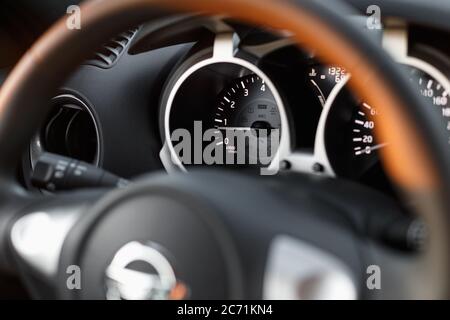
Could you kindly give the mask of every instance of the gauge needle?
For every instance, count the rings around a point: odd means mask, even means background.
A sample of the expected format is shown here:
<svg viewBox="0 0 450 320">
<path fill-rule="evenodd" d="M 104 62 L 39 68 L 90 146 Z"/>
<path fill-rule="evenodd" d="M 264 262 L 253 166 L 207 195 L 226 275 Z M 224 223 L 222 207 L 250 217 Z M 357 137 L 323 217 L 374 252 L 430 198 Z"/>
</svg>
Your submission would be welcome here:
<svg viewBox="0 0 450 320">
<path fill-rule="evenodd" d="M 366 149 L 356 151 L 355 154 L 356 155 L 369 154 L 373 151 L 380 149 L 390 144 L 388 143 L 381 143 L 383 144 L 378 144 L 371 147 L 366 147 Z"/>
<path fill-rule="evenodd" d="M 370 150 L 373 151 L 377 150 L 386 146 L 390 144 L 388 143 L 381 143 L 383 144 L 378 144 L 374 146 L 371 147 Z"/>
<path fill-rule="evenodd" d="M 217 127 L 217 129 L 222 130 L 251 130 L 255 128 L 247 127 Z"/>
</svg>

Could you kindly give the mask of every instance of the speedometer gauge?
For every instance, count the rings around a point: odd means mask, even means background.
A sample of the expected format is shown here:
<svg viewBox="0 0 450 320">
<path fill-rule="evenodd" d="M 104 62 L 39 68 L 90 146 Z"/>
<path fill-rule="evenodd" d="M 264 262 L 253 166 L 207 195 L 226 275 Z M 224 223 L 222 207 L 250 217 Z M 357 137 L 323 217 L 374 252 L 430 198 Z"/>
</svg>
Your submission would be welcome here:
<svg viewBox="0 0 450 320">
<path fill-rule="evenodd" d="M 373 132 L 375 128 L 377 118 L 379 114 L 376 108 L 373 107 L 366 103 L 362 103 L 358 110 L 354 114 L 352 121 L 352 135 L 353 133 L 352 141 L 354 145 L 352 152 L 355 156 L 368 155 L 372 154 L 373 152 L 382 147 L 386 144 L 375 144 L 375 138 Z"/>
<path fill-rule="evenodd" d="M 417 89 L 421 96 L 425 98 L 430 108 L 430 112 L 436 112 L 444 120 L 443 122 L 448 133 L 447 141 L 450 145 L 450 113 L 449 90 L 446 84 L 442 83 L 427 73 L 411 66 L 407 66 L 410 76 L 410 80 Z M 381 116 L 375 108 L 363 102 L 354 112 L 352 119 L 352 132 L 351 136 L 353 147 L 352 151 L 355 157 L 366 156 L 370 156 L 377 150 L 388 145 L 389 141 L 376 142 L 373 134 L 373 130 L 376 126 L 377 118 Z"/>
<path fill-rule="evenodd" d="M 445 122 L 446 129 L 449 133 L 448 138 L 449 145 L 450 143 L 450 111 L 449 92 L 450 88 L 446 87 L 447 86 L 423 71 L 415 68 L 411 68 L 411 81 L 415 82 L 418 86 L 420 93 L 427 101 L 429 105 L 433 107 L 434 111 L 438 113 L 443 118 Z"/>
<path fill-rule="evenodd" d="M 393 192 L 392 185 L 381 164 L 379 156 L 379 151 L 390 146 L 389 135 L 381 142 L 375 135 L 380 118 L 388 115 L 382 113 L 380 108 L 358 99 L 345 87 L 348 77 L 335 87 L 329 97 L 323 112 L 326 122 L 324 133 L 324 142 L 326 150 L 327 158 L 336 175 L 352 179 L 383 191 Z M 450 110 L 449 95 L 450 85 L 445 76 L 438 72 L 426 72 L 427 68 L 421 68 L 408 65 L 404 65 L 411 83 L 418 94 L 418 98 L 424 98 L 430 113 L 435 113 L 443 121 L 436 123 L 445 127 L 447 134 L 447 141 L 450 145 Z"/>
</svg>

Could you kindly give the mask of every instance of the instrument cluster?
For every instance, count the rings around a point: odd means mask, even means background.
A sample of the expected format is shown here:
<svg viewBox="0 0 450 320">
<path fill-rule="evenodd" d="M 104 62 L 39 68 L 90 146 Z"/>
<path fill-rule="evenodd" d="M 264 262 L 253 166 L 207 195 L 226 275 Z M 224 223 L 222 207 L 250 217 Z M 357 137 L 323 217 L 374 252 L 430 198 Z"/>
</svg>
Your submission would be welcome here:
<svg viewBox="0 0 450 320">
<path fill-rule="evenodd" d="M 167 169 L 180 169 L 186 171 L 195 165 L 248 170 L 264 167 L 348 178 L 385 191 L 393 189 L 382 167 L 378 154 L 380 149 L 389 147 L 389 141 L 378 141 L 374 134 L 380 114 L 377 108 L 354 96 L 345 85 L 351 76 L 343 67 L 323 64 L 313 54 L 295 46 L 286 38 L 273 39 L 263 44 L 246 44 L 243 38 L 236 46 L 236 37 L 218 37 L 210 48 L 196 49 L 185 60 L 166 87 L 161 107 L 161 124 L 165 145 L 162 158 Z M 421 47 L 411 49 L 411 44 L 399 54 L 397 45 L 394 56 L 416 90 L 418 98 L 425 99 L 431 112 L 435 113 L 450 136 L 450 111 L 449 92 L 450 88 L 448 62 L 425 58 L 420 53 Z M 191 143 L 188 148 L 180 148 L 181 134 L 175 134 L 178 129 L 183 129 L 193 137 L 203 137 L 201 143 Z M 253 137 L 258 144 L 251 143 Z M 211 157 L 204 157 L 207 152 Z"/>
</svg>

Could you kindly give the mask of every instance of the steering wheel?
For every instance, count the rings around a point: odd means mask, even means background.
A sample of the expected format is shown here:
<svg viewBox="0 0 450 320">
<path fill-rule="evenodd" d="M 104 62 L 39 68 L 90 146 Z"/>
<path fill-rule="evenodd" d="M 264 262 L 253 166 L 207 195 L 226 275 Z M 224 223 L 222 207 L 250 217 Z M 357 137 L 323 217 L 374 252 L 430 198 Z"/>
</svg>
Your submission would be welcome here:
<svg viewBox="0 0 450 320">
<path fill-rule="evenodd" d="M 389 57 L 343 18 L 351 10 L 336 1 L 328 9 L 326 1 L 194 0 L 102 0 L 85 2 L 81 8 L 81 30 L 68 30 L 64 18 L 41 37 L 16 66 L 2 87 L 0 94 L 0 265 L 2 272 L 19 273 L 33 296 L 39 298 L 86 299 L 150 299 L 371 298 L 449 298 L 450 218 L 449 212 L 450 172 L 445 134 L 438 129 L 424 104 L 415 95 L 403 74 Z M 50 98 L 68 75 L 101 43 L 126 29 L 152 19 L 163 17 L 175 11 L 229 16 L 248 23 L 291 32 L 298 43 L 315 51 L 323 61 L 343 66 L 353 75 L 349 85 L 355 93 L 384 114 L 376 133 L 382 142 L 389 136 L 392 147 L 382 151 L 382 160 L 390 176 L 402 192 L 405 201 L 414 200 L 416 212 L 427 224 L 430 236 L 422 252 L 414 254 L 397 251 L 365 235 L 372 215 L 397 215 L 399 208 L 388 199 L 374 191 L 337 179 L 329 181 L 298 175 L 262 179 L 212 170 L 172 175 L 156 174 L 143 178 L 124 190 L 92 190 L 45 196 L 36 196 L 23 188 L 17 180 L 17 166 L 30 140 L 50 110 Z M 374 291 L 368 283 L 371 270 L 379 270 L 382 283 Z M 81 278 L 79 285 L 75 280 L 77 273 Z M 144 266 L 130 268 L 136 262 Z"/>
</svg>

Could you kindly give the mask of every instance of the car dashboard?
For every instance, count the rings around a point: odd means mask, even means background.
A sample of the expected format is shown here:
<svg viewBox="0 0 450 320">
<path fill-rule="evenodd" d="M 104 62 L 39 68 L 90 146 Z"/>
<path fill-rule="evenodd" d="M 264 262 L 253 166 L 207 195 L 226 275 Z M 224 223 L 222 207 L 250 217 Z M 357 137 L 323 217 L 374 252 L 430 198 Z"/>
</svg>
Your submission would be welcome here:
<svg viewBox="0 0 450 320">
<path fill-rule="evenodd" d="M 25 185 L 34 190 L 31 179 L 35 163 L 45 151 L 84 161 L 128 179 L 162 169 L 168 172 L 187 172 L 199 167 L 217 168 L 255 173 L 262 168 L 284 172 L 298 172 L 333 178 L 345 178 L 396 197 L 396 192 L 379 161 L 379 149 L 389 147 L 389 141 L 376 141 L 377 118 L 384 117 L 376 109 L 352 94 L 348 86 L 351 76 L 343 67 L 324 63 L 314 53 L 296 45 L 289 33 L 253 27 L 220 17 L 208 18 L 180 15 L 127 30 L 96 49 L 91 58 L 84 62 L 49 102 L 54 109 L 31 143 L 28 151 L 24 156 L 20 174 Z M 450 132 L 450 105 L 449 101 L 450 53 L 447 33 L 404 20 L 386 18 L 379 27 L 367 25 L 367 14 L 349 16 L 350 20 L 396 60 L 415 89 L 419 98 L 425 99 L 437 121 Z M 263 156 L 256 150 L 244 159 L 237 159 L 237 142 L 227 134 L 241 134 L 248 138 L 255 137 L 270 149 Z M 208 130 L 209 136 L 200 135 L 198 144 L 193 143 L 180 151 L 183 134 L 194 135 Z M 208 159 L 192 157 L 196 149 L 212 151 Z M 3 69 L 5 76 L 10 66 Z"/>
</svg>

